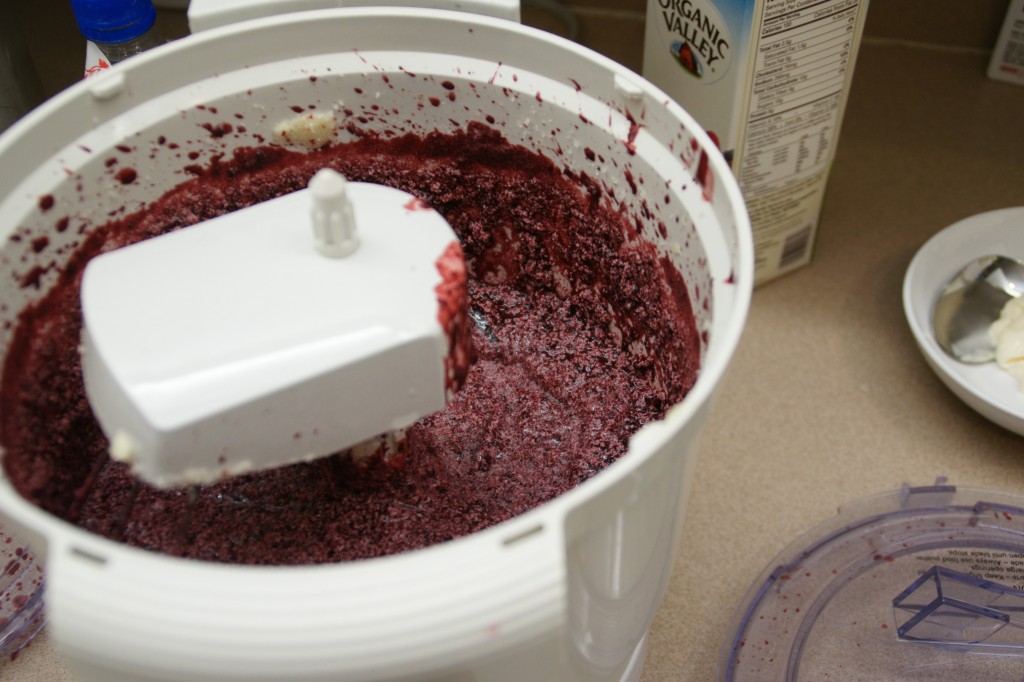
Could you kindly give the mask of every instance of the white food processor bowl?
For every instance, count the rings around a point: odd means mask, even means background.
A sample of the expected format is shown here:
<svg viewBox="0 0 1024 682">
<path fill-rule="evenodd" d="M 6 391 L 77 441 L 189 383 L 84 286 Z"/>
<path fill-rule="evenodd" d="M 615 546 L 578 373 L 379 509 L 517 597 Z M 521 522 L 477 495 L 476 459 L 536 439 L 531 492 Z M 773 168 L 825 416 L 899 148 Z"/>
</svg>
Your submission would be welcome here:
<svg viewBox="0 0 1024 682">
<path fill-rule="evenodd" d="M 58 205 L 75 227 L 97 225 L 142 207 L 188 177 L 184 167 L 273 140 L 273 128 L 310 104 L 334 117 L 330 141 L 351 140 L 351 126 L 384 134 L 451 132 L 477 122 L 626 198 L 643 220 L 643 234 L 685 279 L 702 344 L 700 376 L 687 398 L 633 436 L 626 455 L 581 485 L 530 512 L 470 536 L 409 553 L 349 563 L 290 567 L 237 566 L 176 558 L 117 543 L 79 529 L 24 500 L 5 476 L 0 482 L 0 509 L 45 563 L 49 634 L 73 673 L 82 680 L 370 680 L 554 682 L 636 680 L 642 666 L 645 635 L 666 588 L 676 551 L 698 433 L 742 331 L 751 295 L 754 259 L 749 222 L 737 185 L 711 140 L 682 108 L 634 73 L 572 42 L 501 19 L 427 9 L 364 8 L 302 12 L 208 30 L 133 58 L 54 97 L 0 136 L 0 297 L 0 354 L 6 357 L 18 313 L 47 293 L 82 235 L 76 229 L 54 230 L 57 213 L 41 206 Z M 136 181 L 122 185 L 104 162 L 113 155 L 137 171 Z M 191 158 L 159 140 L 187 140 Z"/>
</svg>

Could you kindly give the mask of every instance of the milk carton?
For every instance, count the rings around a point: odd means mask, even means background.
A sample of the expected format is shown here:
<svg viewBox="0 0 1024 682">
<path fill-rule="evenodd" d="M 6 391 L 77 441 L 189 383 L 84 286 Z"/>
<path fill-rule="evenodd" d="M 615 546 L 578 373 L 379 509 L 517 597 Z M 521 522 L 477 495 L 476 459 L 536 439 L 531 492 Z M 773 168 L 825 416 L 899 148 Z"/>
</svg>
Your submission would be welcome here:
<svg viewBox="0 0 1024 682">
<path fill-rule="evenodd" d="M 988 76 L 993 79 L 1024 85 L 1024 0 L 1011 0 L 1002 27 L 992 54 L 988 70 Z"/>
<path fill-rule="evenodd" d="M 810 262 L 829 172 L 834 155 L 868 5 L 868 0 L 648 0 L 643 75 L 681 104 L 716 138 L 741 186 L 753 223 L 756 252 L 756 283 L 762 283 Z"/>
</svg>

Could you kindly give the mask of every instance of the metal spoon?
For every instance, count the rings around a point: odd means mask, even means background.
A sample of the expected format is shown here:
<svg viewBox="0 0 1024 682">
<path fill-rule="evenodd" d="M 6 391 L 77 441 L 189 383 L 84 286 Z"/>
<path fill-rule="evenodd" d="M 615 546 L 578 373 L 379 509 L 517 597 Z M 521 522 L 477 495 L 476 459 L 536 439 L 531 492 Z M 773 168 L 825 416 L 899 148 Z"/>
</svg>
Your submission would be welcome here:
<svg viewBox="0 0 1024 682">
<path fill-rule="evenodd" d="M 933 313 L 933 329 L 937 342 L 946 353 L 958 361 L 969 364 L 978 364 L 992 361 L 995 357 L 995 348 L 988 335 L 989 326 L 999 318 L 1002 309 L 1007 301 L 1024 293 L 1024 262 L 1010 257 L 989 255 L 972 260 L 950 279 L 941 292 Z"/>
</svg>

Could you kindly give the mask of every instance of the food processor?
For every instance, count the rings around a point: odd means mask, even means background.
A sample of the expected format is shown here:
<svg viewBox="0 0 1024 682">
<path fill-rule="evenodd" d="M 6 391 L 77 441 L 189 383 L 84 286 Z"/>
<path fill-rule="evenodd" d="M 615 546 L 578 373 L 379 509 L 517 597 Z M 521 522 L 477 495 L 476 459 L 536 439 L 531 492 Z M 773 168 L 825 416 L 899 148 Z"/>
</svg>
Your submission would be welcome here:
<svg viewBox="0 0 1024 682">
<path fill-rule="evenodd" d="M 143 206 L 185 179 L 185 167 L 274 139 L 273 129 L 310 105 L 333 116 L 332 140 L 345 141 L 359 127 L 383 134 L 449 132 L 480 122 L 568 170 L 586 175 L 630 207 L 642 234 L 685 280 L 702 347 L 700 377 L 686 398 L 632 436 L 627 453 L 581 485 L 523 515 L 463 538 L 411 552 L 349 563 L 283 567 L 240 566 L 179 559 L 105 540 L 46 513 L 20 496 L 6 477 L 0 481 L 0 510 L 45 565 L 47 614 L 51 639 L 75 676 L 84 680 L 443 680 L 615 682 L 640 678 L 646 633 L 667 585 L 676 552 L 698 434 L 741 333 L 751 295 L 754 268 L 749 220 L 730 170 L 710 139 L 681 107 L 630 70 L 569 41 L 501 19 L 432 9 L 379 7 L 304 11 L 213 28 L 131 59 L 48 100 L 0 138 L 0 228 L 5 234 L 0 282 L 3 322 L 0 345 L 6 357 L 16 315 L 45 294 L 90 226 Z M 126 184 L 104 163 L 114 153 L 138 175 Z M 181 140 L 183 149 L 171 149 L 159 140 Z M 46 209 L 61 206 L 69 222 Z"/>
</svg>

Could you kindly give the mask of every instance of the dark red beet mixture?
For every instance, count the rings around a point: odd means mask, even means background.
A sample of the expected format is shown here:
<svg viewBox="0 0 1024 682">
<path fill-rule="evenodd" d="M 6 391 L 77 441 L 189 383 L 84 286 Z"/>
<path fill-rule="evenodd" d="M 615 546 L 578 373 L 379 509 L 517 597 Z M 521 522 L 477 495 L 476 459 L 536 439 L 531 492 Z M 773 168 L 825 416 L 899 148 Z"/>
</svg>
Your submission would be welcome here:
<svg viewBox="0 0 1024 682">
<path fill-rule="evenodd" d="M 463 132 L 387 139 L 371 136 L 303 155 L 276 147 L 247 148 L 194 172 L 195 176 L 135 215 L 97 228 L 66 266 L 59 283 L 39 304 L 22 312 L 5 364 L 0 402 L 0 425 L 6 473 L 23 496 L 49 512 L 100 535 L 163 553 L 212 561 L 263 564 L 300 564 L 358 559 L 411 550 L 471 533 L 529 510 L 583 482 L 625 452 L 629 436 L 645 423 L 659 418 L 690 389 L 697 375 L 698 337 L 679 276 L 667 276 L 653 246 L 637 238 L 633 217 L 615 205 L 590 178 L 559 169 L 548 159 L 509 143 L 485 125 L 472 125 Z M 355 462 L 346 453 L 204 486 L 161 491 L 139 482 L 106 455 L 107 445 L 84 397 L 77 346 L 80 317 L 78 287 L 82 265 L 95 254 L 303 187 L 317 169 L 332 166 L 351 179 L 389 184 L 414 194 L 444 214 L 459 235 L 467 260 L 475 358 L 462 389 L 446 409 L 411 427 L 399 455 Z"/>
</svg>

